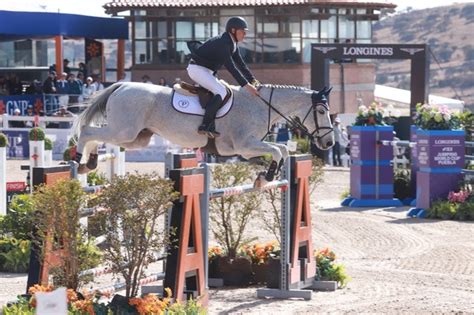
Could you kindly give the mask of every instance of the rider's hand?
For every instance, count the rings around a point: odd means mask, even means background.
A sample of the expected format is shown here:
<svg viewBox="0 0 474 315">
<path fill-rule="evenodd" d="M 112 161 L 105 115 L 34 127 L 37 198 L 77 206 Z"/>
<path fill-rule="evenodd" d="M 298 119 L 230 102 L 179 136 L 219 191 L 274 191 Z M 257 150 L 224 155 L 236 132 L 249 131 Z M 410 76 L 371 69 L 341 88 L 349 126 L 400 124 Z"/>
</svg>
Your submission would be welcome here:
<svg viewBox="0 0 474 315">
<path fill-rule="evenodd" d="M 244 86 L 248 92 L 254 96 L 258 96 L 259 94 L 258 90 L 252 85 L 249 83 L 248 83 Z"/>
</svg>

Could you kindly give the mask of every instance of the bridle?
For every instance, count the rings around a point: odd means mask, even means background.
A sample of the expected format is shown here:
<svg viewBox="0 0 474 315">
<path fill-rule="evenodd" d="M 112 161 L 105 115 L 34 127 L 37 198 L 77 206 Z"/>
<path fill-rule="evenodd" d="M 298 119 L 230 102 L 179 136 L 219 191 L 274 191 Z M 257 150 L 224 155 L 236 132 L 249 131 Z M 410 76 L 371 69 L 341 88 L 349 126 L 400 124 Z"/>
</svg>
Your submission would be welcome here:
<svg viewBox="0 0 474 315">
<path fill-rule="evenodd" d="M 327 135 L 333 131 L 333 127 L 320 127 L 318 121 L 317 116 L 317 112 L 319 107 L 323 107 L 324 110 L 329 112 L 329 108 L 326 97 L 320 91 L 319 93 L 313 92 L 312 97 L 312 102 L 311 106 L 301 122 L 298 117 L 287 117 L 271 104 L 272 100 L 273 94 L 275 87 L 271 85 L 271 90 L 270 94 L 269 101 L 266 101 L 263 97 L 259 95 L 259 97 L 268 107 L 268 121 L 267 132 L 262 139 L 263 141 L 267 135 L 271 133 L 270 127 L 271 121 L 271 112 L 272 110 L 282 117 L 289 125 L 290 128 L 295 129 L 300 129 L 305 136 L 309 137 L 313 143 L 315 139 L 319 140 Z M 304 124 L 305 121 L 308 117 L 312 110 L 315 126 L 316 128 L 311 133 L 308 129 Z M 320 135 L 320 130 L 327 130 L 323 135 Z M 258 89 L 259 91 L 264 86 L 260 86 Z"/>
</svg>

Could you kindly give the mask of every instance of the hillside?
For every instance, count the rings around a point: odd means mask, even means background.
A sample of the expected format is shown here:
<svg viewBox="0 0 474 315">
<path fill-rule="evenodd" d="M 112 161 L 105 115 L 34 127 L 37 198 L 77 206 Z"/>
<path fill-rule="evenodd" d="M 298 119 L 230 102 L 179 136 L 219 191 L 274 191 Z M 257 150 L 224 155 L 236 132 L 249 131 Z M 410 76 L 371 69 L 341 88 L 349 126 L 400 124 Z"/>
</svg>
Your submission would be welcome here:
<svg viewBox="0 0 474 315">
<path fill-rule="evenodd" d="M 374 25 L 374 43 L 396 43 L 429 44 L 431 52 L 430 57 L 430 94 L 462 99 L 470 108 L 474 107 L 474 3 L 468 3 L 407 12 L 382 19 Z M 409 90 L 410 80 L 410 61 L 393 61 L 377 60 L 377 83 Z"/>
</svg>

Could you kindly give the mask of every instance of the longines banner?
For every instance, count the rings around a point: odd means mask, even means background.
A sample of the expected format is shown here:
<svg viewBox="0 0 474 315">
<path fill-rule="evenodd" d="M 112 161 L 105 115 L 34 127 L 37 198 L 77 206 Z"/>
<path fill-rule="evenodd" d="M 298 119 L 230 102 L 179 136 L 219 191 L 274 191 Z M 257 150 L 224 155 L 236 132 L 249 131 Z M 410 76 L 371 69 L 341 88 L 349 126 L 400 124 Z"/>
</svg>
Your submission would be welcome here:
<svg viewBox="0 0 474 315">
<path fill-rule="evenodd" d="M 326 58 L 342 58 L 346 57 L 351 58 L 367 58 L 400 59 L 413 59 L 415 56 L 418 57 L 424 58 L 427 49 L 427 45 L 401 45 L 379 44 L 313 44 L 313 49 L 317 51 Z"/>
</svg>

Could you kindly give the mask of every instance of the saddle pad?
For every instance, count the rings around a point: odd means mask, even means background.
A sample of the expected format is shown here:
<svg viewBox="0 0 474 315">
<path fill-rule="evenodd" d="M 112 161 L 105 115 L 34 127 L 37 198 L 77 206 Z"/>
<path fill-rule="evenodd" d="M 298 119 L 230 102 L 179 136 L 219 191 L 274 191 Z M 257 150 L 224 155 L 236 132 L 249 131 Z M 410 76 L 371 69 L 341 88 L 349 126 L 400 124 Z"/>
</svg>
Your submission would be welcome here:
<svg viewBox="0 0 474 315">
<path fill-rule="evenodd" d="M 205 110 L 201 106 L 197 95 L 190 96 L 181 94 L 177 91 L 173 91 L 172 100 L 172 105 L 175 110 L 179 112 L 187 114 L 194 115 L 204 116 Z M 233 104 L 234 95 L 232 94 L 228 101 L 219 109 L 217 113 L 216 118 L 221 118 L 227 114 L 230 110 Z"/>
</svg>

